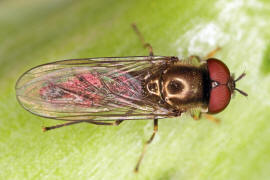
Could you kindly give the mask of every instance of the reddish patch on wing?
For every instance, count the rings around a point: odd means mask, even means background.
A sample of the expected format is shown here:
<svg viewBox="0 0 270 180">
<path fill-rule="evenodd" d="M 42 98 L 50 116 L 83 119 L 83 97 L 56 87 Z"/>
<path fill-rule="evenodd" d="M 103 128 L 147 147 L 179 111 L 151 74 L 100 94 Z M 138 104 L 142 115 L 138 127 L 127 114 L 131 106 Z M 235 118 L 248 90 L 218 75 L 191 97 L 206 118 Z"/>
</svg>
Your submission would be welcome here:
<svg viewBox="0 0 270 180">
<path fill-rule="evenodd" d="M 95 75 L 90 73 L 86 73 L 84 74 L 79 75 L 84 78 L 85 78 L 86 81 L 92 85 L 96 87 L 100 88 L 102 87 L 102 83 L 101 83 L 100 79 L 96 73 Z"/>
<path fill-rule="evenodd" d="M 108 89 L 115 95 L 119 95 L 123 97 L 130 98 L 139 98 L 141 91 L 141 86 L 138 80 L 134 78 L 127 73 L 119 72 L 120 76 L 114 75 L 111 77 L 101 77 L 101 75 L 96 72 L 91 73 L 87 73 L 79 74 L 66 81 L 58 83 L 49 83 L 45 86 L 40 89 L 40 94 L 41 98 L 53 104 L 62 105 L 78 105 L 86 107 L 90 107 L 97 106 L 106 105 L 106 98 L 108 94 Z M 103 83 L 107 84 L 105 87 Z"/>
<path fill-rule="evenodd" d="M 83 73 L 85 74 L 80 74 L 65 82 L 53 84 L 54 83 L 49 83 L 49 85 L 45 86 L 40 89 L 40 96 L 47 101 L 48 101 L 53 104 L 71 104 L 84 106 L 89 107 L 99 104 L 102 100 L 103 98 L 99 95 L 97 93 L 97 88 L 102 88 L 102 84 L 97 73 L 96 74 L 88 73 Z"/>
</svg>

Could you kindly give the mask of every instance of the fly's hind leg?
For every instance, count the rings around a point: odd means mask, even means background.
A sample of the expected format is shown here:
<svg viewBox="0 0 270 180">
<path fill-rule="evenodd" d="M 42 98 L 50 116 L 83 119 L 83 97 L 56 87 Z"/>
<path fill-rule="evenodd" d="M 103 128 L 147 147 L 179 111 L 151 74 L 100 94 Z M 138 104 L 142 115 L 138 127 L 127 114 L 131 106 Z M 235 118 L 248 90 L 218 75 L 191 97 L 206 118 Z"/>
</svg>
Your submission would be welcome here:
<svg viewBox="0 0 270 180">
<path fill-rule="evenodd" d="M 93 124 L 98 125 L 104 125 L 113 126 L 117 126 L 123 122 L 125 120 L 117 120 L 113 122 L 96 121 L 94 120 L 77 120 L 75 121 L 71 121 L 66 123 L 60 124 L 53 126 L 47 127 L 43 127 L 43 130 L 44 132 L 50 130 L 62 127 L 71 125 L 80 123 L 84 122 Z M 131 110 L 128 111 L 124 114 L 127 115 L 133 112 L 132 108 Z"/>
<path fill-rule="evenodd" d="M 43 132 L 45 132 L 49 130 L 56 129 L 62 127 L 71 125 L 81 123 L 86 121 L 71 121 L 66 123 L 60 124 L 53 126 L 44 127 L 42 128 Z"/>
<path fill-rule="evenodd" d="M 113 126 L 117 126 L 123 122 L 125 120 L 117 120 L 113 122 L 105 122 L 93 121 L 89 121 L 85 120 L 83 121 L 73 121 L 61 124 L 60 124 L 53 126 L 44 127 L 42 128 L 43 132 L 45 132 L 49 130 L 60 128 L 62 127 L 71 125 L 81 123 L 83 122 L 90 123 L 97 125 L 104 125 Z"/>
<path fill-rule="evenodd" d="M 158 130 L 158 119 L 154 119 L 154 129 L 152 134 L 149 140 L 145 142 L 142 153 L 141 154 L 134 170 L 137 174 L 138 170 L 139 172 L 139 168 L 142 160 L 145 154 L 147 147 L 153 140 Z"/>
<path fill-rule="evenodd" d="M 133 29 L 138 36 L 140 40 L 143 45 L 143 47 L 148 49 L 149 53 L 149 56 L 154 56 L 153 49 L 150 43 L 145 42 L 145 40 L 142 34 L 139 30 L 135 23 L 133 23 L 132 26 Z"/>
<path fill-rule="evenodd" d="M 98 125 L 102 125 L 113 126 L 117 126 L 121 124 L 124 120 L 117 120 L 113 122 L 109 122 L 95 121 L 87 121 L 85 122 L 93 124 Z"/>
<path fill-rule="evenodd" d="M 91 120 L 85 121 L 88 123 L 94 124 L 97 125 L 102 125 L 113 126 L 117 126 L 121 124 L 124 120 L 122 119 L 118 120 L 116 120 L 112 122 L 107 122 L 101 121 Z M 128 115 L 132 113 L 133 111 L 133 109 L 132 109 L 128 111 L 124 114 L 127 115 Z"/>
</svg>

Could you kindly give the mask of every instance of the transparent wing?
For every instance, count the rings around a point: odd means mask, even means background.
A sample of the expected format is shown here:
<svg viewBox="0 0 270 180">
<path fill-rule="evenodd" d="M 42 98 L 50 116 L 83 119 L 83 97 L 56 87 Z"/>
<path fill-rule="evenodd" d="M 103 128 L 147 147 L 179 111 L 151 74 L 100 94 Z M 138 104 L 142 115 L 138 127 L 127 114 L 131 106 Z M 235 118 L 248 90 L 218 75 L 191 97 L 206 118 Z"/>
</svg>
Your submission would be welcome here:
<svg viewBox="0 0 270 180">
<path fill-rule="evenodd" d="M 142 82 L 144 77 L 148 72 L 160 67 L 160 65 L 171 57 L 155 56 L 153 57 L 145 56 L 143 57 L 102 58 L 64 60 L 42 65 L 31 69 L 21 76 L 16 85 L 17 98 L 21 105 L 27 110 L 37 115 L 44 117 L 65 120 L 106 120 L 129 119 L 151 119 L 154 117 L 161 118 L 169 116 L 168 110 L 158 106 L 145 98 L 144 99 Z"/>
</svg>

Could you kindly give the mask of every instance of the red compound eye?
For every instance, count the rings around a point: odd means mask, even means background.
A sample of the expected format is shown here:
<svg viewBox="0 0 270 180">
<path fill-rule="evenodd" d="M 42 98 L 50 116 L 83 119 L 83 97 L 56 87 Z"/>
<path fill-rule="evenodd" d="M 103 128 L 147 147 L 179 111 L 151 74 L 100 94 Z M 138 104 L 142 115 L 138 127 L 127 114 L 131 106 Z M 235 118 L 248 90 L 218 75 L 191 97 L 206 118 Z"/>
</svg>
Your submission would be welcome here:
<svg viewBox="0 0 270 180">
<path fill-rule="evenodd" d="M 210 78 L 212 82 L 216 82 L 217 86 L 212 88 L 210 92 L 210 97 L 208 107 L 208 112 L 211 113 L 216 113 L 220 112 L 225 109 L 228 104 L 229 104 L 231 97 L 231 93 L 227 83 L 230 79 L 230 72 L 228 68 L 224 63 L 217 59 L 211 58 L 207 60 L 207 64 Z"/>
<path fill-rule="evenodd" d="M 211 58 L 207 60 L 207 64 L 209 72 L 210 78 L 213 81 L 215 81 L 219 83 L 220 84 L 227 84 L 230 78 L 230 72 L 227 66 L 221 61 L 217 59 Z"/>
<path fill-rule="evenodd" d="M 225 109 L 228 104 L 229 104 L 231 97 L 231 93 L 229 89 L 226 85 L 219 85 L 211 90 L 209 103 L 208 106 L 208 112 L 213 114 L 216 113 L 220 112 Z"/>
</svg>

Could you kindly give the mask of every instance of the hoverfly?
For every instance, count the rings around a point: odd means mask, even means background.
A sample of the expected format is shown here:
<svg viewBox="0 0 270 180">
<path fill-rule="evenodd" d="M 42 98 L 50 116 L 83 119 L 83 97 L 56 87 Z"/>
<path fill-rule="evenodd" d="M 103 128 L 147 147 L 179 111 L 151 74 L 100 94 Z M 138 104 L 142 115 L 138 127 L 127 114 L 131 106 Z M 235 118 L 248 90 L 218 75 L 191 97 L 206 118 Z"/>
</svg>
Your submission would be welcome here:
<svg viewBox="0 0 270 180">
<path fill-rule="evenodd" d="M 43 130 L 46 131 L 74 124 L 83 123 L 89 123 L 97 125 L 118 125 L 126 120 L 144 120 L 149 119 L 154 121 L 154 130 L 152 135 L 149 140 L 145 143 L 143 151 L 135 168 L 135 172 L 139 171 L 139 166 L 143 158 L 147 146 L 153 140 L 158 129 L 158 120 L 160 119 L 179 116 L 183 113 L 198 109 L 205 114 L 212 114 L 220 112 L 226 108 L 230 101 L 231 97 L 235 90 L 246 96 L 246 93 L 236 88 L 236 82 L 245 76 L 245 72 L 236 79 L 231 75 L 227 66 L 221 61 L 212 57 L 215 51 L 208 54 L 206 60 L 202 60 L 197 56 L 192 56 L 184 60 L 174 56 L 154 56 L 152 47 L 149 43 L 145 43 L 144 38 L 134 23 L 133 28 L 140 39 L 145 48 L 149 50 L 149 56 L 115 57 L 78 59 L 63 60 L 41 65 L 33 68 L 24 73 L 19 79 L 16 84 L 16 88 L 17 98 L 19 102 L 25 109 L 34 114 L 43 117 L 66 121 L 65 123 L 49 127 L 44 127 Z M 195 58 L 198 63 L 189 63 Z"/>
</svg>

